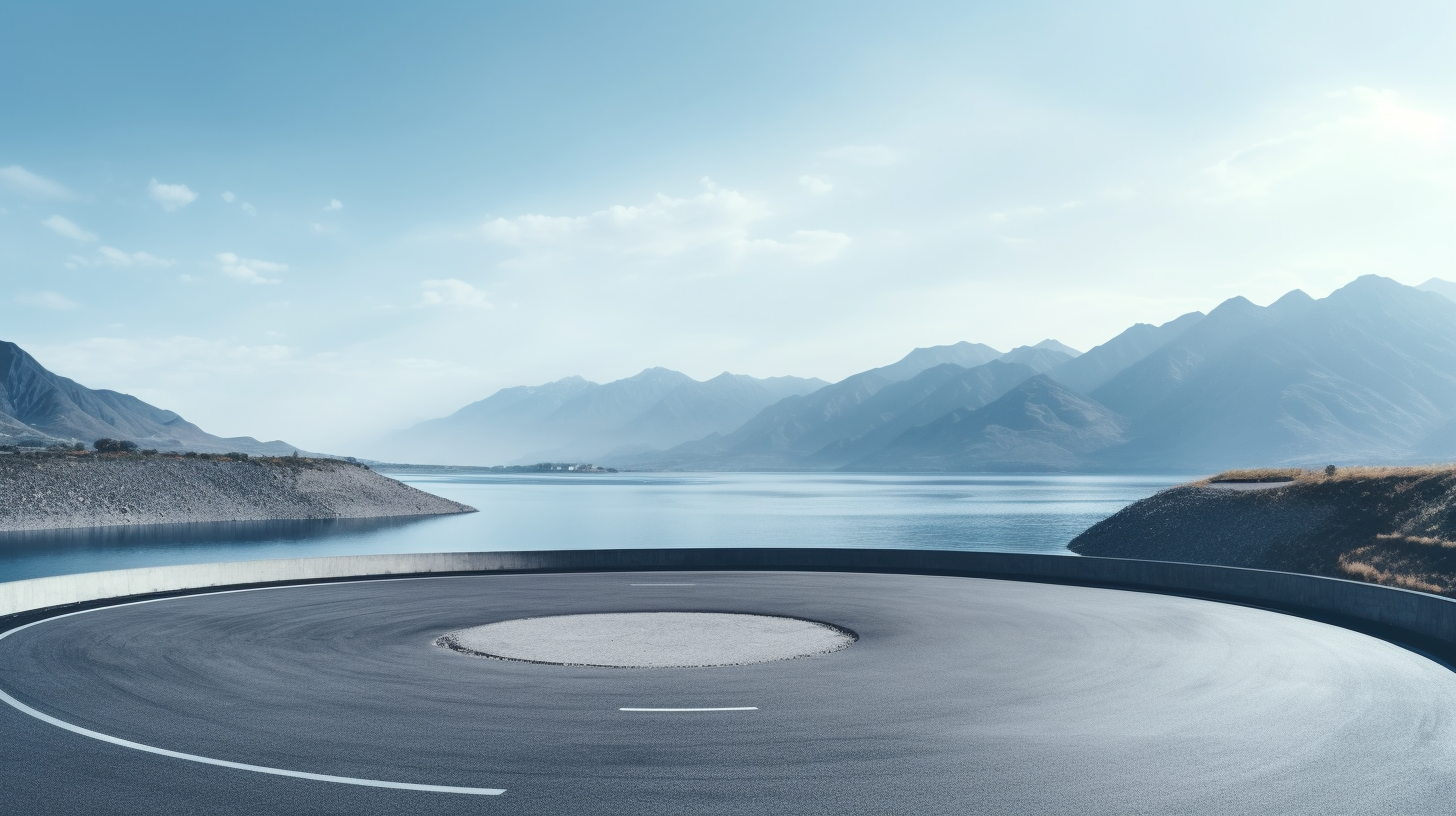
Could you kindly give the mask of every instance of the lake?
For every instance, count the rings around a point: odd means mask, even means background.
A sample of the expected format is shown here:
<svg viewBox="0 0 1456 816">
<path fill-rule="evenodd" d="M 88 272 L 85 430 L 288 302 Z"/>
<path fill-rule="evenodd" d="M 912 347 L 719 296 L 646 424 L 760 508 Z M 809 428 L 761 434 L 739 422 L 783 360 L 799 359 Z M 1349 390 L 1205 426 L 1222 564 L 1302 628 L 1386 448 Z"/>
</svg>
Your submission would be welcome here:
<svg viewBox="0 0 1456 816">
<path fill-rule="evenodd" d="M 591 475 L 389 474 L 416 487 L 478 508 L 481 513 L 426 518 L 156 525 L 0 534 L 0 581 L 141 566 L 315 556 L 416 552 L 693 547 L 869 547 L 999 551 L 1068 554 L 1065 545 L 1084 529 L 1130 503 L 1188 478 L 1171 476 L 1017 476 L 833 474 L 630 474 Z"/>
</svg>

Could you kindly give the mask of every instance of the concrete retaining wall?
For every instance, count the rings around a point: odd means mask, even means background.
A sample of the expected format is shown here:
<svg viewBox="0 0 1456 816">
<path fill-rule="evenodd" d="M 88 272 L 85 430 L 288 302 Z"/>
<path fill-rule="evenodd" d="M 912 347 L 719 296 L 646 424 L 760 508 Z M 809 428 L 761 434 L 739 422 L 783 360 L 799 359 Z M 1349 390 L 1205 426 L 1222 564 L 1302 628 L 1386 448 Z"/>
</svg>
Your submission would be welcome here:
<svg viewBox="0 0 1456 816">
<path fill-rule="evenodd" d="M 1294 574 L 1180 563 L 1027 554 L 873 549 L 797 549 L 739 548 L 548 551 L 373 555 L 166 566 L 60 576 L 0 583 L 0 616 L 128 597 L 201 589 L 384 576 L 474 573 L 687 570 L 801 570 L 958 575 L 1111 587 L 1196 596 L 1260 606 L 1362 627 L 1450 655 L 1456 648 L 1456 601 L 1432 595 L 1350 581 Z"/>
</svg>

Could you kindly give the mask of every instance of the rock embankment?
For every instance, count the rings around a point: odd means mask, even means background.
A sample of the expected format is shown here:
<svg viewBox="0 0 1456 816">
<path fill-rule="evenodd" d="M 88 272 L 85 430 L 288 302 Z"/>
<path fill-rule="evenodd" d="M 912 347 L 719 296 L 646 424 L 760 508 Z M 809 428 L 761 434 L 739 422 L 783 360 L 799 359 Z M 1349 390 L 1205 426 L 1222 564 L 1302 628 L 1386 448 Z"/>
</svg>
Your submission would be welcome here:
<svg viewBox="0 0 1456 816">
<path fill-rule="evenodd" d="M 384 517 L 474 512 L 474 508 L 420 491 L 355 464 L 336 460 L 282 457 L 264 459 L 90 454 L 86 455 L 0 456 L 0 531 L 162 523 Z"/>
<path fill-rule="evenodd" d="M 1423 468 L 1348 468 L 1333 472 L 1295 472 L 1291 481 L 1263 483 L 1240 471 L 1238 481 L 1206 480 L 1168 489 L 1128 507 L 1077 536 L 1068 546 L 1081 555 L 1188 562 L 1295 572 L 1359 580 L 1456 596 L 1456 467 Z"/>
</svg>

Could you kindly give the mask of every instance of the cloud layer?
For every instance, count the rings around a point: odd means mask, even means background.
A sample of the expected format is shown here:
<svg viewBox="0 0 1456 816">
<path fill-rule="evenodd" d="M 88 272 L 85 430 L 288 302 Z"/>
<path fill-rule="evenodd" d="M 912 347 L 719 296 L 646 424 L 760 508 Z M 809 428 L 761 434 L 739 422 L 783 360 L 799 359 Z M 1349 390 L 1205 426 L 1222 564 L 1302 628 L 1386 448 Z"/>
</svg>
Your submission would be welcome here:
<svg viewBox="0 0 1456 816">
<path fill-rule="evenodd" d="M 680 198 L 662 194 L 645 203 L 633 205 L 614 205 L 583 216 L 553 216 L 534 214 L 492 219 L 481 226 L 478 232 L 487 242 L 513 248 L 519 261 L 545 261 L 584 257 L 660 261 L 696 254 L 716 262 L 738 263 L 750 258 L 777 257 L 817 264 L 834 259 L 851 243 L 849 236 L 833 230 L 795 229 L 771 238 L 754 232 L 754 228 L 774 214 L 766 202 L 730 189 L 722 189 L 705 177 L 701 183 L 703 191 L 693 196 Z"/>
</svg>

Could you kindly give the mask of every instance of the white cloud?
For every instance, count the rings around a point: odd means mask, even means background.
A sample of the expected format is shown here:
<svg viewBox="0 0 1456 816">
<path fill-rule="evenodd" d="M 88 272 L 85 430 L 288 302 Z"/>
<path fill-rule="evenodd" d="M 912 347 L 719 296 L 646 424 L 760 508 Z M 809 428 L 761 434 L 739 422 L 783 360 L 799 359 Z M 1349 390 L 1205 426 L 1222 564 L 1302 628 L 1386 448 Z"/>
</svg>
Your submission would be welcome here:
<svg viewBox="0 0 1456 816">
<path fill-rule="evenodd" d="M 161 204 L 165 210 L 172 211 L 190 204 L 197 198 L 197 194 L 184 184 L 169 184 L 159 183 L 155 177 L 149 181 L 148 190 L 151 198 Z"/>
<path fill-rule="evenodd" d="M 890 147 L 879 145 L 849 145 L 824 151 L 820 154 L 826 158 L 866 166 L 888 166 L 898 163 L 903 160 L 903 155 L 900 151 Z"/>
<path fill-rule="evenodd" d="M 95 255 L 89 257 L 78 255 L 72 255 L 67 260 L 66 267 L 71 268 L 105 266 L 166 268 L 175 265 L 176 260 L 162 258 L 146 252 L 129 252 L 104 245 L 99 247 Z"/>
<path fill-rule="evenodd" d="M 230 191 L 224 191 L 221 195 L 221 197 L 225 202 L 230 203 L 234 202 L 237 199 L 234 193 Z"/>
<path fill-rule="evenodd" d="M 819 230 L 798 230 L 783 240 L 750 236 L 750 227 L 772 216 L 767 204 L 736 191 L 720 188 L 709 179 L 703 178 L 703 193 L 684 199 L 661 195 L 642 205 L 617 205 L 583 216 L 552 216 L 533 214 L 491 220 L 480 227 L 480 234 L 489 242 L 517 248 L 523 255 L 549 258 L 563 253 L 643 259 L 665 259 L 692 254 L 713 253 L 732 261 L 751 255 L 774 255 L 795 256 L 815 262 L 827 260 L 850 242 L 847 235 Z"/>
<path fill-rule="evenodd" d="M 33 173 L 17 165 L 0 168 L 0 182 L 8 189 L 33 198 L 59 200 L 73 200 L 79 197 L 75 193 L 59 183 Z"/>
<path fill-rule="evenodd" d="M 17 296 L 17 301 L 26 305 L 55 310 L 67 310 L 75 308 L 78 304 L 61 294 L 51 291 L 41 291 Z"/>
<path fill-rule="evenodd" d="M 102 246 L 98 251 L 107 263 L 119 266 L 130 266 L 169 267 L 175 264 L 174 260 L 161 258 L 145 252 L 133 252 L 129 253 L 109 246 Z"/>
<path fill-rule="evenodd" d="M 91 242 L 97 240 L 97 236 L 85 230 L 65 217 L 58 215 L 54 215 L 42 222 L 42 223 L 60 236 L 83 242 Z"/>
<path fill-rule="evenodd" d="M 247 214 L 251 216 L 256 216 L 257 212 L 255 207 L 249 203 L 245 202 L 241 205 L 241 209 Z"/>
<path fill-rule="evenodd" d="M 1453 123 L 1443 116 L 1411 106 L 1394 91 L 1358 87 L 1328 95 L 1329 108 L 1318 112 L 1316 123 L 1268 138 L 1238 149 L 1203 171 L 1201 197 L 1214 200 L 1261 198 L 1285 190 L 1316 185 L 1323 187 L 1369 181 L 1415 180 L 1451 184 L 1450 162 L 1433 160 L 1451 152 Z"/>
<path fill-rule="evenodd" d="M 433 279 L 420 282 L 422 290 L 420 306 L 459 306 L 477 308 L 493 308 L 488 299 L 486 293 L 463 281 L 456 279 Z"/>
<path fill-rule="evenodd" d="M 342 209 L 343 205 L 341 201 L 337 199 L 331 199 L 328 205 L 323 208 L 326 211 L 336 211 Z"/>
<path fill-rule="evenodd" d="M 798 183 L 811 194 L 818 195 L 826 194 L 834 189 L 834 185 L 827 179 L 821 176 L 802 175 L 798 179 Z"/>
<path fill-rule="evenodd" d="M 242 282 L 260 285 L 281 283 L 280 279 L 265 277 L 265 273 L 276 273 L 286 271 L 289 267 L 285 264 L 253 259 L 243 258 L 233 253 L 219 253 L 216 257 L 220 264 L 221 271 L 226 275 Z"/>
</svg>

